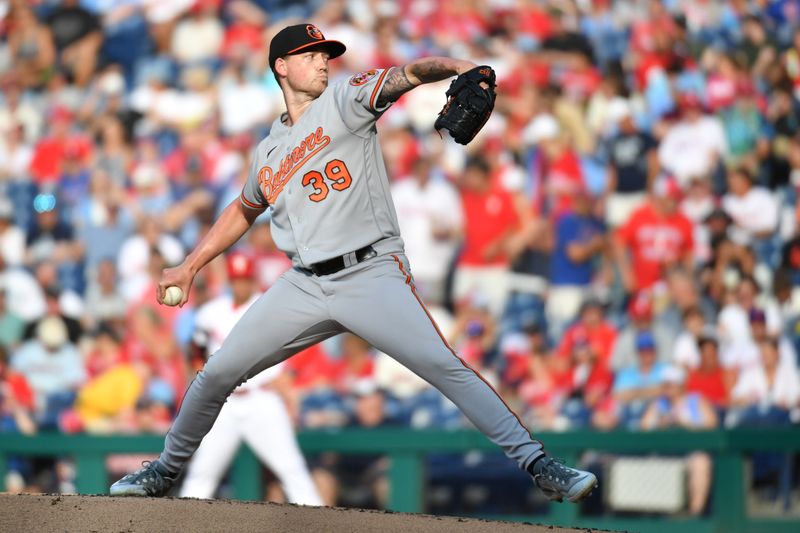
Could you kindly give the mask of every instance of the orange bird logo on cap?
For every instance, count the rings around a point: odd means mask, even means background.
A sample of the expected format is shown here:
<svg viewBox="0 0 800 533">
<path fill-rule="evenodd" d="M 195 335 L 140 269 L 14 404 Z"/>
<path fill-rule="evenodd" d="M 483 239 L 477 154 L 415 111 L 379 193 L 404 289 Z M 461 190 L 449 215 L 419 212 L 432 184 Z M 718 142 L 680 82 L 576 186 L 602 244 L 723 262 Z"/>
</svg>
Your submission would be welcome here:
<svg viewBox="0 0 800 533">
<path fill-rule="evenodd" d="M 320 40 L 324 39 L 324 37 L 322 33 L 316 26 L 310 24 L 306 27 L 308 35 L 314 39 Z"/>
</svg>

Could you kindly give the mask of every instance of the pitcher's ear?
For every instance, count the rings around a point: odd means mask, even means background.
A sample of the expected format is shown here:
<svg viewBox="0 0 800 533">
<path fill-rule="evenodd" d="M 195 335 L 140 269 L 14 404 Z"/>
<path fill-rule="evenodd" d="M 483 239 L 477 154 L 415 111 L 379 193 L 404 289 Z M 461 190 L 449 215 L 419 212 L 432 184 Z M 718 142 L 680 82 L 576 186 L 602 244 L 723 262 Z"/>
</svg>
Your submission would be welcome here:
<svg viewBox="0 0 800 533">
<path fill-rule="evenodd" d="M 286 60 L 282 57 L 280 57 L 275 60 L 275 73 L 285 77 L 287 74 L 287 69 Z"/>
</svg>

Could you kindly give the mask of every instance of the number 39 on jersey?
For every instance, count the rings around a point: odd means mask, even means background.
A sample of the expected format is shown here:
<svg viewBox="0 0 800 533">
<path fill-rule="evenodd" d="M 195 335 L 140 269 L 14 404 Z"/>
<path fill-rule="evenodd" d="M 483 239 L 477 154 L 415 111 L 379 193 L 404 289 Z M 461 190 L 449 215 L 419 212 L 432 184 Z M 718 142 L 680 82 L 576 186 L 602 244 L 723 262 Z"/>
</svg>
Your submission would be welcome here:
<svg viewBox="0 0 800 533">
<path fill-rule="evenodd" d="M 350 173 L 345 163 L 339 159 L 333 159 L 325 165 L 324 173 L 314 170 L 307 172 L 302 179 L 302 186 L 312 188 L 308 198 L 315 202 L 321 202 L 327 197 L 331 189 L 338 191 L 342 191 L 350 187 L 352 180 Z"/>
</svg>

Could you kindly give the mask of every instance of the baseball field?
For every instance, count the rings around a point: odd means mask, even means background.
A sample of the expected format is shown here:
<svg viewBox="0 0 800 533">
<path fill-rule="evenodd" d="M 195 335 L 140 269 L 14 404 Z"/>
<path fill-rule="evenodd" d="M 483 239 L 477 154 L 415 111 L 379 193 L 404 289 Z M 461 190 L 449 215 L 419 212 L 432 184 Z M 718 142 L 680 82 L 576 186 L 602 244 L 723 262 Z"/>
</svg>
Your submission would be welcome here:
<svg viewBox="0 0 800 533">
<path fill-rule="evenodd" d="M 509 533 L 530 532 L 563 533 L 588 530 L 567 529 L 530 524 L 352 509 L 303 507 L 294 505 L 220 500 L 194 500 L 167 498 L 115 498 L 103 496 L 22 494 L 18 495 L 0 495 L 0 532 L 36 531 L 40 533 L 72 531 L 91 532 L 168 532 L 172 531 L 213 532 L 295 532 L 299 531 L 365 533 L 402 531 L 406 533 L 429 532 L 449 532 L 457 529 L 460 533 Z"/>
</svg>

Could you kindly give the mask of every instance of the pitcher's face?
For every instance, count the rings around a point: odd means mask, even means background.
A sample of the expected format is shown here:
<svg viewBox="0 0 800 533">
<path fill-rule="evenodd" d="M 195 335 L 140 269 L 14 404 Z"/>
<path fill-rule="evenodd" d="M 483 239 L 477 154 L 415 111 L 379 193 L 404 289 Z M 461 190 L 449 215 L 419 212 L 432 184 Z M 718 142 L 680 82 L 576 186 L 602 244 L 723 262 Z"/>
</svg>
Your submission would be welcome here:
<svg viewBox="0 0 800 533">
<path fill-rule="evenodd" d="M 276 64 L 279 73 L 285 75 L 289 86 L 295 91 L 308 93 L 315 97 L 320 95 L 328 86 L 328 70 L 329 52 L 322 50 L 313 50 L 280 58 Z"/>
</svg>

